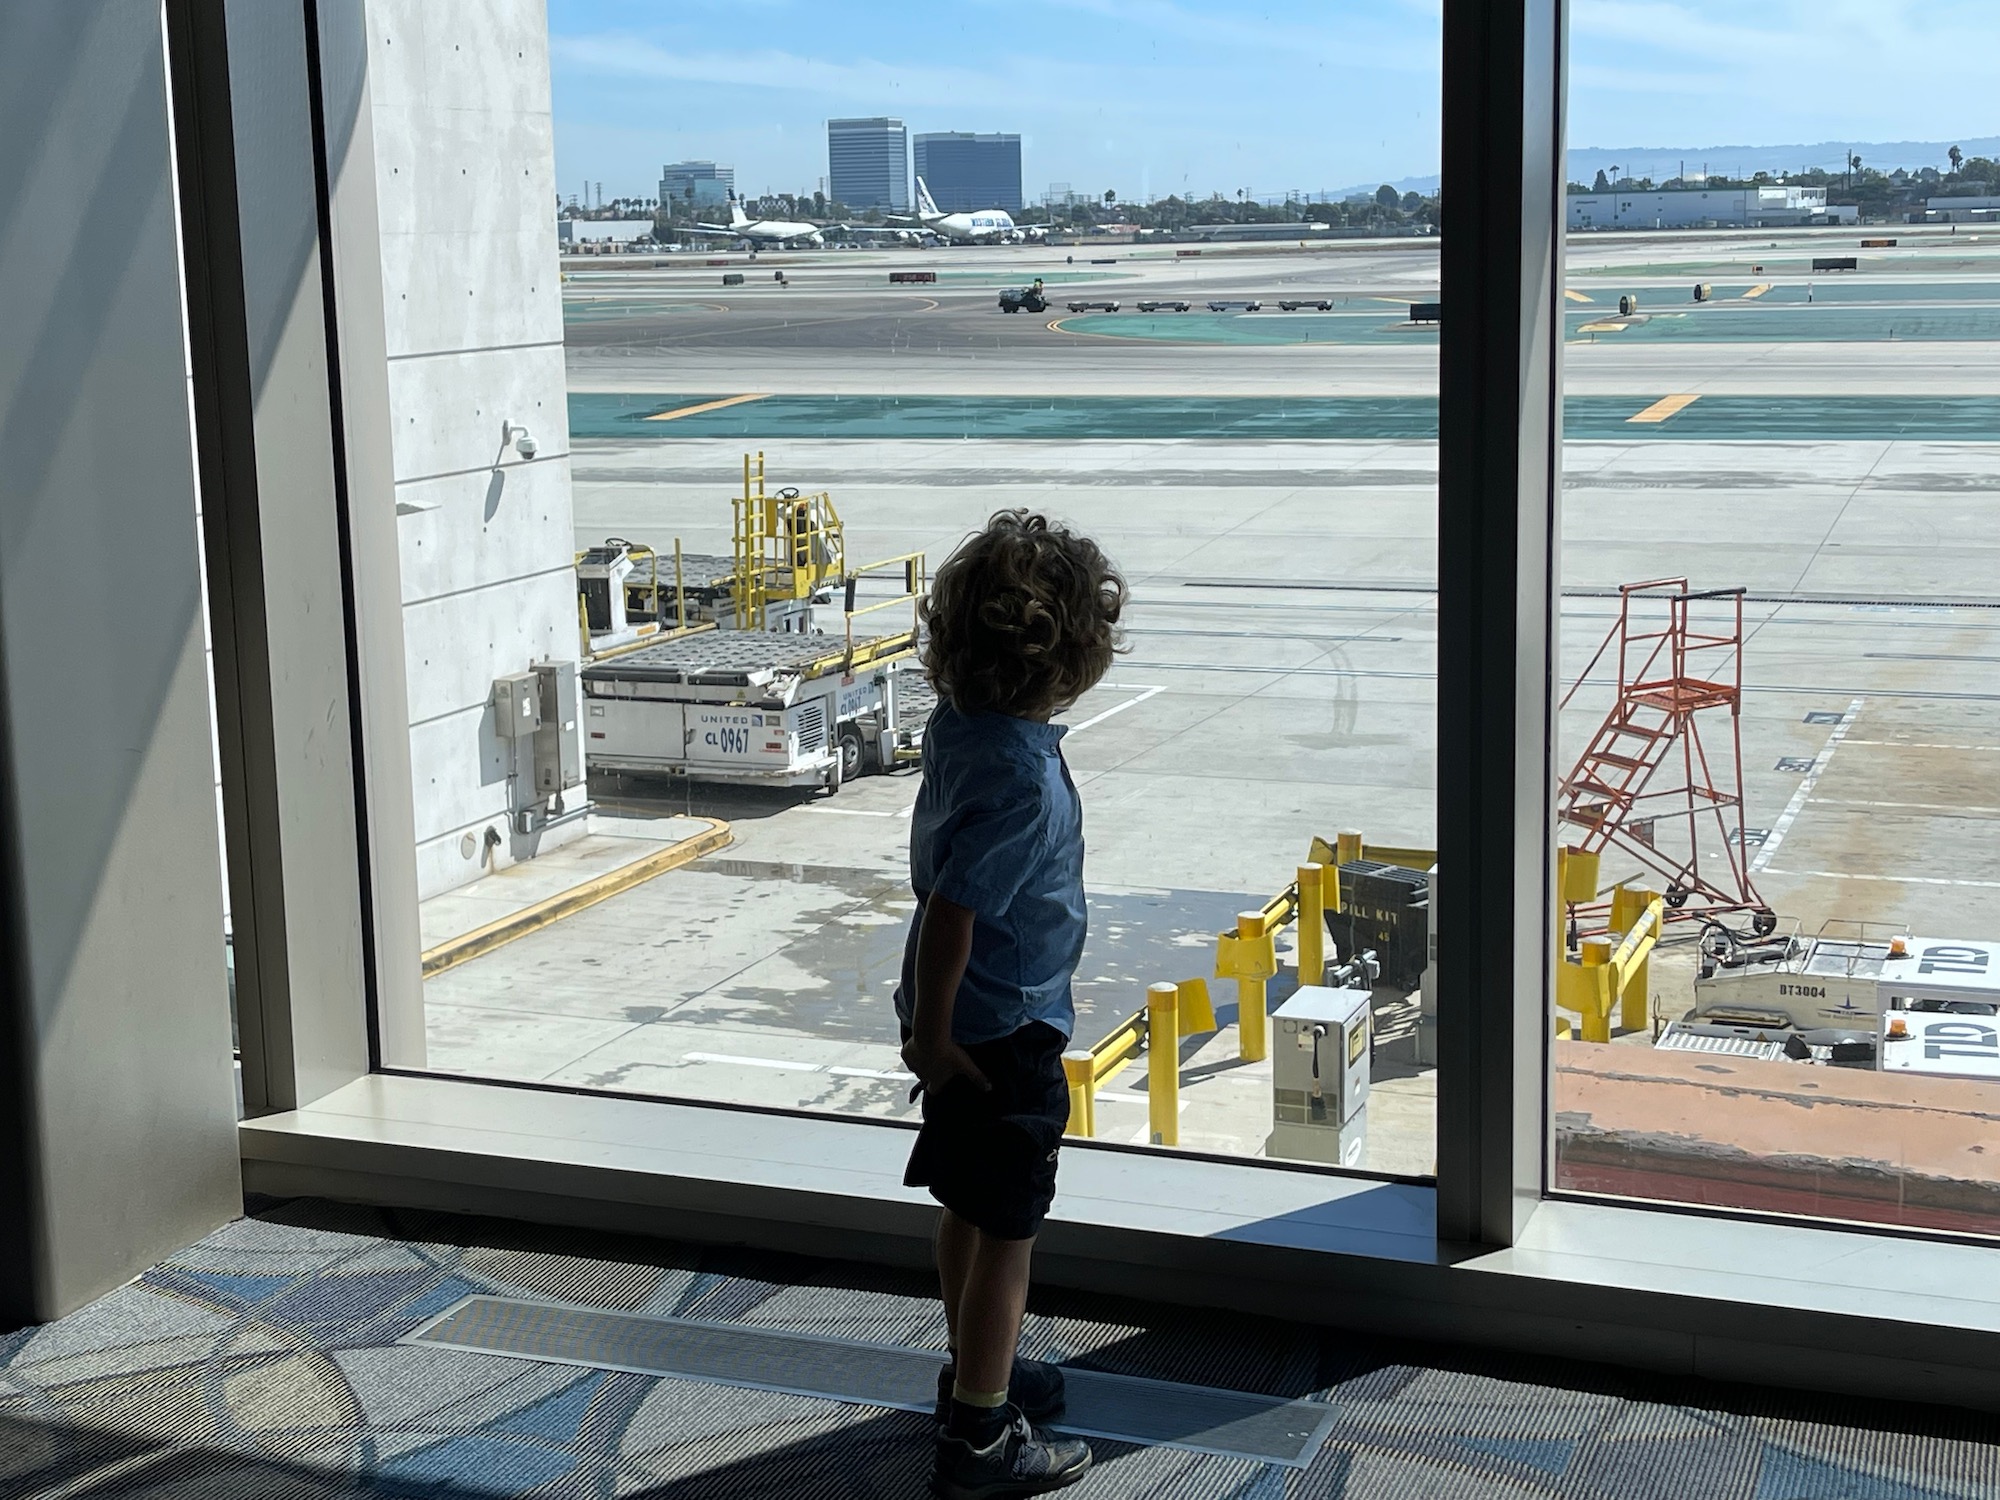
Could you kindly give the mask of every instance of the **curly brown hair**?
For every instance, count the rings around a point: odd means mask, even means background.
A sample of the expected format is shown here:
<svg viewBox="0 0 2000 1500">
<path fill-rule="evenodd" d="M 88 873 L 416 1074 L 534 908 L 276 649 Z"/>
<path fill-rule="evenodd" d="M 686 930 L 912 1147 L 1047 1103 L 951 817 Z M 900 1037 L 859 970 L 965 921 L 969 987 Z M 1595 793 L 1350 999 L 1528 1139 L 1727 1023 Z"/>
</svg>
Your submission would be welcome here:
<svg viewBox="0 0 2000 1500">
<path fill-rule="evenodd" d="M 919 613 L 927 633 L 922 649 L 923 666 L 936 690 L 962 712 L 993 711 L 1035 719 L 1070 706 L 1103 677 L 1123 643 L 1118 624 L 1128 592 L 1123 577 L 1093 540 L 1024 508 L 995 512 L 984 529 L 968 538 L 940 568 Z"/>
</svg>

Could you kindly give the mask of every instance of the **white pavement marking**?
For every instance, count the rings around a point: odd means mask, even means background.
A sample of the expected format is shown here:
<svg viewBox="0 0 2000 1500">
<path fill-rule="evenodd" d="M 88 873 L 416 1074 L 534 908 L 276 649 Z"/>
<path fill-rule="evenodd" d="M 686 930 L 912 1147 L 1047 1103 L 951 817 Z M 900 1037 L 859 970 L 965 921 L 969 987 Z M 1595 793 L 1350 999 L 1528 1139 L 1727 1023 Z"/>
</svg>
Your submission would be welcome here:
<svg viewBox="0 0 2000 1500">
<path fill-rule="evenodd" d="M 1810 804 L 1840 807 L 1933 812 L 1952 814 L 2000 814 L 2000 807 L 1974 805 L 1879 801 L 1813 797 L 1808 799 Z"/>
<path fill-rule="evenodd" d="M 1165 691 L 1165 686 L 1116 685 L 1113 690 L 1134 692 L 1137 696 L 1120 703 L 1079 724 L 1068 727 L 1067 734 L 1073 736 L 1096 725 Z M 832 815 L 880 818 L 908 818 L 913 814 L 914 803 L 897 810 L 868 810 L 833 807 L 815 803 L 810 805 L 807 810 Z"/>
<path fill-rule="evenodd" d="M 1136 684 L 1120 690 L 1137 691 L 1137 696 L 1116 705 L 1079 724 L 1068 727 L 1068 735 L 1073 736 L 1086 730 L 1117 714 L 1136 706 L 1165 691 L 1165 686 L 1147 686 L 1142 689 Z"/>
<path fill-rule="evenodd" d="M 1794 878 L 1817 878 L 1922 885 L 1926 886 L 2000 889 L 2000 880 L 1973 880 L 1809 870 L 1805 871 L 1790 871 L 1771 869 L 1763 873 Z"/>
<path fill-rule="evenodd" d="M 1765 869 L 1814 790 L 1835 752 L 1856 720 L 1865 700 L 1857 697 L 1833 731 L 1784 811 L 1778 819 L 1750 867 L 1750 873 L 1755 874 Z"/>
<path fill-rule="evenodd" d="M 846 1077 L 859 1077 L 898 1082 L 913 1082 L 916 1075 L 899 1071 L 881 1070 L 723 1054 L 692 1052 L 683 1055 L 683 1061 L 764 1068 L 772 1070 L 806 1072 Z"/>
<path fill-rule="evenodd" d="M 1967 752 L 2000 753 L 2000 744 L 1970 744 L 1889 740 L 1847 739 L 1844 743 L 1855 746 L 1893 748 L 1934 749 Z"/>
</svg>

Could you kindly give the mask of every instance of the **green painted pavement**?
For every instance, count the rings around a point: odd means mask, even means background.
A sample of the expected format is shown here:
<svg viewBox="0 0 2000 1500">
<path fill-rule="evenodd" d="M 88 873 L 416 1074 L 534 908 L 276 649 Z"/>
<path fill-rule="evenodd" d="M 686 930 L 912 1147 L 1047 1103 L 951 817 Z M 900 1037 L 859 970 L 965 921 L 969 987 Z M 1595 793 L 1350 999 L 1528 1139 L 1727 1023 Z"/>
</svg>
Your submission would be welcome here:
<svg viewBox="0 0 2000 1500">
<path fill-rule="evenodd" d="M 1694 304 L 1663 308 L 1640 302 L 1640 318 L 1618 332 L 1588 331 L 1590 324 L 1617 321 L 1614 310 L 1570 309 L 1566 319 L 1570 339 L 1615 338 L 1628 342 L 1656 341 L 1798 343 L 1803 342 L 2000 341 L 2000 300 L 1984 305 L 1926 306 L 1806 304 L 1802 293 L 1794 303 L 1774 305 L 1765 301 Z"/>
<path fill-rule="evenodd" d="M 1245 440 L 1390 440 L 1435 438 L 1436 401 L 1428 397 L 1117 397 L 781 396 L 751 401 L 662 423 L 648 417 L 726 398 L 733 393 L 662 395 L 575 393 L 569 397 L 571 438 L 633 441 L 730 438 L 763 443 L 788 439 Z M 1840 441 L 1922 440 L 2000 441 L 2000 397 L 1705 396 L 1657 425 L 1629 421 L 1658 397 L 1572 397 L 1565 402 L 1565 432 L 1572 438 Z"/>
<path fill-rule="evenodd" d="M 1407 304 L 1398 306 L 1367 298 L 1336 302 L 1334 311 L 1289 314 L 1281 312 L 1239 313 L 1135 313 L 1066 315 L 1059 320 L 1062 331 L 1074 334 L 1151 341 L 1235 345 L 1269 345 L 1437 342 L 1438 330 L 1434 324 L 1414 325 L 1407 321 Z"/>
</svg>

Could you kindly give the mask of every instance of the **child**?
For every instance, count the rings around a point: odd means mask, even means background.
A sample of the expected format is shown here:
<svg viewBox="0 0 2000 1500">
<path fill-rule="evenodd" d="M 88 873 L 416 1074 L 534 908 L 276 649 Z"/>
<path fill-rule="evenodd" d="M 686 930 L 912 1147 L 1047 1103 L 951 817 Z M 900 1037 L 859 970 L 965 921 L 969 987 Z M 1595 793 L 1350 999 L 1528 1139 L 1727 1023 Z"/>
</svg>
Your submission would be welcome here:
<svg viewBox="0 0 2000 1500">
<path fill-rule="evenodd" d="M 1000 511 L 940 568 L 925 606 L 924 665 L 941 698 L 928 727 L 911 835 L 912 884 L 918 900 L 895 1001 L 905 1037 L 903 1055 L 923 1094 L 923 1118 L 905 1183 L 928 1188 L 942 1206 L 936 1255 L 953 1356 L 940 1378 L 936 1492 L 953 1500 L 1038 1494 L 1076 1482 L 1092 1463 L 1085 1443 L 1046 1437 L 1032 1424 L 1062 1415 L 1065 1389 L 1058 1367 L 1014 1357 L 1026 1303 L 1032 1245 L 1054 1196 L 1057 1156 L 1070 1105 L 1061 1059 L 1075 1022 L 1070 982 L 1086 939 L 1081 806 L 1059 746 L 1065 730 L 1048 722 L 1101 679 L 1116 652 L 1125 583 L 1094 542 L 1024 510 Z"/>
</svg>

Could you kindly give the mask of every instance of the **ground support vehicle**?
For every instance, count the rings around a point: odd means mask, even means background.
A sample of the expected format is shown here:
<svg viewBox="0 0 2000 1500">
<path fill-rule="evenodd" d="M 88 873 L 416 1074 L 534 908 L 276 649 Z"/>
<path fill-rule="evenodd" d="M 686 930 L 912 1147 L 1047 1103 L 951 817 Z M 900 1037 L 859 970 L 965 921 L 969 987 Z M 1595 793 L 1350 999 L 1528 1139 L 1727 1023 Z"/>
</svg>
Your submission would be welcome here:
<svg viewBox="0 0 2000 1500">
<path fill-rule="evenodd" d="M 1280 301 L 1279 306 L 1282 311 L 1295 312 L 1304 309 L 1326 312 L 1332 309 L 1332 301 L 1325 299 L 1288 299 Z"/>
<path fill-rule="evenodd" d="M 936 699 L 914 664 L 914 633 L 843 639 L 835 636 L 720 630 L 668 640 L 590 664 L 582 670 L 587 756 L 593 769 L 836 790 L 845 782 L 875 770 L 889 770 L 920 757 L 924 728 Z"/>
<path fill-rule="evenodd" d="M 1716 924 L 1704 930 L 1694 1008 L 1667 1028 L 1661 1045 L 1694 1051 L 1689 1038 L 1734 1038 L 1779 1045 L 1794 1060 L 1880 1066 L 1888 1071 L 1963 1071 L 1924 1065 L 1947 1059 L 1926 1057 L 1926 1046 L 1883 1050 L 1898 1015 L 1904 1018 L 1899 1041 L 1928 1029 L 1931 1016 L 1986 1017 L 1989 1031 L 2000 1013 L 2000 945 L 1985 941 L 1917 936 L 1875 924 L 1830 922 L 1813 938 L 1791 934 L 1749 939 Z"/>
<path fill-rule="evenodd" d="M 1048 306 L 1041 281 L 1037 279 L 1034 283 L 1024 287 L 1003 288 L 998 294 L 998 303 L 1001 311 L 1011 314 L 1023 311 L 1038 313 L 1046 311 Z"/>
<path fill-rule="evenodd" d="M 1120 310 L 1120 302 L 1113 300 L 1077 300 L 1067 303 L 1068 310 L 1073 313 L 1079 313 L 1091 311 L 1116 312 Z"/>
<path fill-rule="evenodd" d="M 1978 941 L 1914 938 L 1910 943 L 1914 963 L 1885 978 L 1880 989 L 1883 1004 L 1878 1045 L 1878 1067 L 1885 1072 L 1967 1077 L 2000 1082 L 2000 945 Z"/>
<path fill-rule="evenodd" d="M 1212 312 L 1227 312 L 1231 311 L 1254 312 L 1261 310 L 1263 304 L 1256 300 L 1213 300 L 1207 303 L 1207 309 Z"/>
<path fill-rule="evenodd" d="M 1170 311 L 1181 313 L 1190 310 L 1191 304 L 1185 300 L 1171 299 L 1167 300 L 1145 299 L 1137 302 L 1137 309 L 1143 313 L 1162 311 Z"/>
</svg>

